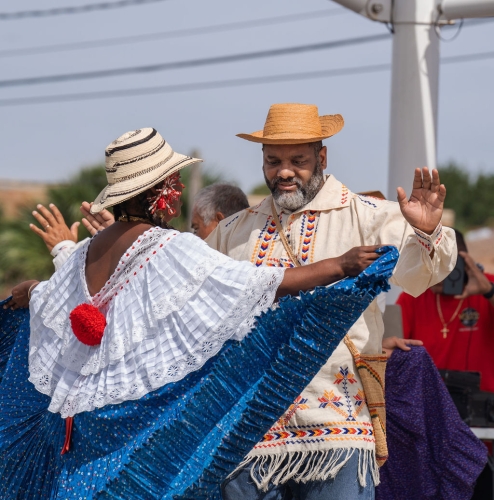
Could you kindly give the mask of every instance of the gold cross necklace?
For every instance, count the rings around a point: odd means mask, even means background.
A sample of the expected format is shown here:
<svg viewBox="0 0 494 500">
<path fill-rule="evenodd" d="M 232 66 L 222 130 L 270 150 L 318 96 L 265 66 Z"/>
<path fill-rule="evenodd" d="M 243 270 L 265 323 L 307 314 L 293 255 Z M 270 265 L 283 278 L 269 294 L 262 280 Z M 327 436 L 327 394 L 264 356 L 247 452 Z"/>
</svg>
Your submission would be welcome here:
<svg viewBox="0 0 494 500">
<path fill-rule="evenodd" d="M 463 303 L 463 298 L 459 303 L 454 313 L 448 322 L 445 322 L 444 319 L 441 307 L 440 298 L 440 294 L 436 294 L 436 305 L 440 320 L 443 326 L 441 330 L 444 339 L 446 339 L 449 332 L 450 331 L 448 327 L 455 319 L 457 316 Z"/>
</svg>

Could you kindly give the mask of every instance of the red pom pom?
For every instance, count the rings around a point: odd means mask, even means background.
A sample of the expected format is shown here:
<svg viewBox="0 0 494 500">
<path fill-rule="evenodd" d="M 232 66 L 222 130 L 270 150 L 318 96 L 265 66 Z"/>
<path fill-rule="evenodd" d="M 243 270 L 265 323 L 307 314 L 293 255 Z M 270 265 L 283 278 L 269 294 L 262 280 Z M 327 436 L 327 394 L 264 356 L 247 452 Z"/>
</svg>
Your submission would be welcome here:
<svg viewBox="0 0 494 500">
<path fill-rule="evenodd" d="M 97 308 L 89 304 L 81 304 L 72 310 L 69 317 L 71 322 L 72 329 L 78 340 L 86 345 L 92 346 L 99 345 L 103 336 L 106 325 L 106 318 Z"/>
<path fill-rule="evenodd" d="M 163 196 L 162 194 L 158 200 L 157 205 L 157 209 L 160 210 L 164 210 L 166 208 L 166 204 Z"/>
</svg>

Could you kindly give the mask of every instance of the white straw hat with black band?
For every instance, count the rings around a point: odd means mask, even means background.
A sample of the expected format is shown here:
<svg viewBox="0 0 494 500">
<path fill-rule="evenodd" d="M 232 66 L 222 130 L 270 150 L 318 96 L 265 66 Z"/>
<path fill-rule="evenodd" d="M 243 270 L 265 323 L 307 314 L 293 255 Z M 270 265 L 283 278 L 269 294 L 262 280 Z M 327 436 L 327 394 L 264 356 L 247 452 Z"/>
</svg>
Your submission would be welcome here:
<svg viewBox="0 0 494 500">
<path fill-rule="evenodd" d="M 105 151 L 106 160 L 105 165 L 108 184 L 97 197 L 91 208 L 91 213 L 95 214 L 102 210 L 127 200 L 151 188 L 182 168 L 203 160 L 176 153 L 154 128 L 142 128 L 124 134 L 109 145 Z"/>
</svg>

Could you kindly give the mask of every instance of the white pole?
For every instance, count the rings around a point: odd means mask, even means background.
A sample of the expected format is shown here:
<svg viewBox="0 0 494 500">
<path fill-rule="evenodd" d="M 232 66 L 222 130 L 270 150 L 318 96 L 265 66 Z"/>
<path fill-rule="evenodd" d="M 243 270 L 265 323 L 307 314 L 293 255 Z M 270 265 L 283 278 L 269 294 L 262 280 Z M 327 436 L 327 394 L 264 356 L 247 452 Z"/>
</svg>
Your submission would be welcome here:
<svg viewBox="0 0 494 500">
<path fill-rule="evenodd" d="M 369 0 L 333 0 L 334 2 L 339 4 L 359 14 L 366 16 L 366 8 L 368 1 Z"/>
<path fill-rule="evenodd" d="M 396 200 L 396 187 L 401 186 L 410 194 L 414 168 L 425 166 L 436 168 L 436 144 L 439 64 L 439 40 L 435 32 L 433 24 L 437 17 L 436 0 L 395 0 L 393 14 L 394 28 L 393 45 L 389 160 L 388 199 Z"/>
<path fill-rule="evenodd" d="M 392 6 L 392 0 L 332 0 L 335 2 L 363 16 L 375 21 L 388 22 L 390 21 Z"/>
<path fill-rule="evenodd" d="M 441 11 L 444 19 L 450 20 L 462 18 L 489 17 L 494 16 L 494 0 L 443 0 L 441 7 Z"/>
<path fill-rule="evenodd" d="M 189 177 L 188 184 L 187 189 L 188 187 L 188 211 L 189 209 L 187 230 L 190 230 L 191 226 L 192 213 L 192 209 L 196 195 L 201 190 L 203 186 L 202 177 L 202 163 L 196 163 L 188 167 L 190 172 Z M 200 158 L 201 156 L 199 152 L 194 150 L 190 155 L 195 158 Z"/>
</svg>

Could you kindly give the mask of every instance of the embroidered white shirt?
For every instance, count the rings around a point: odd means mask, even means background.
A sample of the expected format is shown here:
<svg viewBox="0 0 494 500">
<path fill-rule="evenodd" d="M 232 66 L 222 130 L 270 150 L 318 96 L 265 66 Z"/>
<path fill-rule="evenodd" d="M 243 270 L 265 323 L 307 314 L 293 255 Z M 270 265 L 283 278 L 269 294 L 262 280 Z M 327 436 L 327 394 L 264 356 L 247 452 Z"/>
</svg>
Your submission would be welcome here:
<svg viewBox="0 0 494 500">
<path fill-rule="evenodd" d="M 400 257 L 391 281 L 412 295 L 417 296 L 446 277 L 455 266 L 456 244 L 453 230 L 439 225 L 431 236 L 411 227 L 404 219 L 397 203 L 355 194 L 330 175 L 321 190 L 309 204 L 292 213 L 288 213 L 276 205 L 289 244 L 302 265 L 341 255 L 355 246 L 385 244 L 395 245 L 400 250 Z M 351 355 L 345 344 L 341 343 L 315 378 L 249 455 L 246 462 L 258 460 L 264 480 L 262 487 L 271 479 L 283 482 L 286 476 L 301 480 L 330 477 L 334 469 L 322 466 L 325 453 L 331 450 L 358 449 L 373 452 L 375 446 L 370 415 L 365 403 L 365 394 Z M 206 241 L 212 247 L 237 260 L 247 260 L 258 266 L 293 266 L 279 237 L 271 212 L 271 195 L 258 205 L 238 213 L 222 221 Z M 380 353 L 384 328 L 378 301 L 374 301 L 350 330 L 349 335 L 360 352 L 372 354 Z M 311 470 L 298 469 L 297 457 L 306 457 L 307 452 L 317 454 L 322 460 L 313 459 Z M 280 476 L 276 476 L 278 466 L 285 472 Z M 270 460 L 260 460 L 270 455 Z"/>
</svg>

